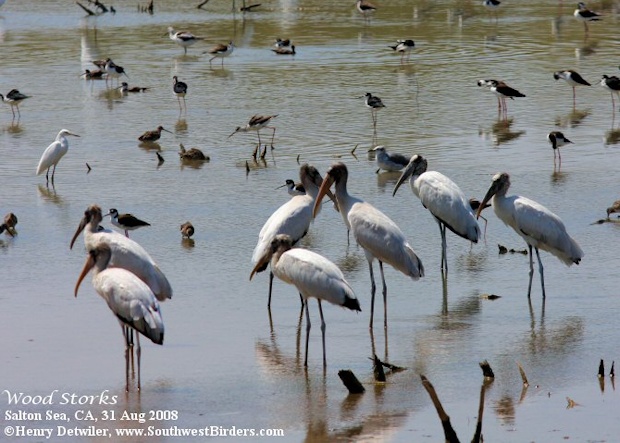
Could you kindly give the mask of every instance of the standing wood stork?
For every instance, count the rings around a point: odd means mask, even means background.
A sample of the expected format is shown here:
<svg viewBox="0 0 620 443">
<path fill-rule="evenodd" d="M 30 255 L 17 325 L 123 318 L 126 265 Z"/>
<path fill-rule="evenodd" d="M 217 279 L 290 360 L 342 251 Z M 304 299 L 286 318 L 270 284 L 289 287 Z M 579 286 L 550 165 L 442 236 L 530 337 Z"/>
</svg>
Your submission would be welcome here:
<svg viewBox="0 0 620 443">
<path fill-rule="evenodd" d="M 356 311 L 361 311 L 359 303 L 351 287 L 338 267 L 328 259 L 314 252 L 300 248 L 292 249 L 294 241 L 291 237 L 285 234 L 278 234 L 272 240 L 269 247 L 259 259 L 251 273 L 250 280 L 259 269 L 264 269 L 270 261 L 273 274 L 286 283 L 295 285 L 302 298 L 306 313 L 306 337 L 304 366 L 307 368 L 309 335 L 311 327 L 308 304 L 308 298 L 312 297 L 317 299 L 321 321 L 321 325 L 323 352 L 323 366 L 326 367 L 325 337 L 325 323 L 321 304 L 322 300 Z"/>
<path fill-rule="evenodd" d="M 300 179 L 306 191 L 304 195 L 294 196 L 275 211 L 267 220 L 260 231 L 258 241 L 252 254 L 252 265 L 262 263 L 260 267 L 255 267 L 255 272 L 261 272 L 266 269 L 269 261 L 261 262 L 261 258 L 265 256 L 270 247 L 272 240 L 279 234 L 286 234 L 290 236 L 294 245 L 306 235 L 313 218 L 313 210 L 318 192 L 318 186 L 322 183 L 323 179 L 316 168 L 305 163 L 300 169 Z M 273 272 L 270 272 L 269 283 L 268 308 L 270 310 L 273 279 Z"/>
<path fill-rule="evenodd" d="M 543 299 L 545 296 L 544 275 L 542 262 L 539 253 L 539 248 L 549 252 L 555 256 L 567 265 L 578 264 L 585 254 L 579 245 L 567 232 L 564 224 L 558 216 L 537 202 L 521 196 L 505 196 L 510 186 L 510 180 L 509 173 L 497 173 L 493 178 L 492 183 L 481 204 L 481 208 L 493 197 L 492 206 L 497 217 L 510 227 L 525 240 L 529 249 L 530 265 L 528 293 L 530 299 L 532 281 L 534 271 L 533 266 L 532 247 L 535 251 L 539 265 Z M 476 216 L 482 211 L 479 207 Z"/>
<path fill-rule="evenodd" d="M 103 217 L 101 208 L 97 205 L 92 205 L 87 208 L 70 244 L 71 249 L 80 233 L 84 231 L 84 243 L 87 250 L 97 249 L 101 245 L 105 245 L 112 251 L 108 267 L 123 268 L 130 272 L 146 283 L 159 301 L 164 301 L 172 297 L 172 289 L 169 281 L 149 254 L 136 242 L 114 231 L 100 227 Z"/>
<path fill-rule="evenodd" d="M 144 335 L 156 344 L 162 345 L 164 337 L 164 325 L 157 299 L 149 287 L 134 274 L 124 268 L 113 268 L 109 267 L 112 255 L 110 247 L 104 243 L 88 250 L 88 257 L 75 286 L 75 296 L 77 297 L 80 284 L 90 270 L 94 268 L 92 284 L 96 291 L 106 302 L 121 324 L 126 343 L 125 355 L 126 361 L 126 391 L 129 391 L 129 354 L 133 345 L 126 328 L 138 331 L 137 338 L 138 390 L 141 389 L 140 371 L 141 353 L 139 334 Z"/>
<path fill-rule="evenodd" d="M 574 143 L 568 139 L 562 132 L 558 131 L 553 131 L 548 134 L 547 139 L 551 145 L 553 150 L 554 156 L 554 170 L 556 166 L 556 151 L 559 158 L 559 166 L 561 169 L 561 152 L 559 148 L 563 146 L 569 144 Z"/>
<path fill-rule="evenodd" d="M 46 184 L 49 184 L 49 169 L 53 167 L 51 180 L 54 185 L 54 177 L 56 166 L 62 157 L 68 152 L 69 144 L 66 136 L 71 136 L 80 137 L 80 136 L 66 129 L 62 129 L 58 134 L 54 142 L 47 147 L 41 157 L 36 170 L 36 175 L 40 175 L 46 170 Z"/>
<path fill-rule="evenodd" d="M 439 225 L 442 243 L 442 253 L 441 264 L 442 270 L 448 271 L 447 256 L 446 227 L 461 237 L 476 243 L 480 237 L 480 231 L 479 226 L 472 212 L 469 202 L 461 190 L 454 182 L 444 175 L 436 171 L 427 171 L 427 161 L 421 155 L 413 155 L 396 184 L 393 193 L 393 197 L 401 185 L 409 177 L 412 191 L 420 200 L 425 208 L 429 210 Z"/>
<path fill-rule="evenodd" d="M 339 210 L 347 227 L 353 234 L 357 242 L 364 250 L 369 267 L 371 282 L 371 311 L 369 328 L 373 328 L 374 304 L 376 289 L 372 264 L 375 258 L 379 261 L 379 265 L 383 287 L 384 313 L 384 328 L 387 328 L 387 287 L 385 281 L 383 269 L 383 262 L 389 264 L 404 274 L 416 281 L 425 274 L 422 263 L 398 226 L 388 217 L 369 203 L 348 194 L 347 189 L 348 170 L 344 163 L 335 163 L 329 169 L 322 183 L 315 203 L 313 216 L 317 216 L 321 201 L 331 186 L 335 182 L 335 196 Z"/>
<path fill-rule="evenodd" d="M 168 32 L 163 36 L 168 35 L 170 39 L 184 48 L 184 54 L 187 54 L 187 48 L 195 43 L 204 38 L 195 36 L 191 32 L 185 31 L 175 31 L 173 27 L 168 27 Z"/>
</svg>

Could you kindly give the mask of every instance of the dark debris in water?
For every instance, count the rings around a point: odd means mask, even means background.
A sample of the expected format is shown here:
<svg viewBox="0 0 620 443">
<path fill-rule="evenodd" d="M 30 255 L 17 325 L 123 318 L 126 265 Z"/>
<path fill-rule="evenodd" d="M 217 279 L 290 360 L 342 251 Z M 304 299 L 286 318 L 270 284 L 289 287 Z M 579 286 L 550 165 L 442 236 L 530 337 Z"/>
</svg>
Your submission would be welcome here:
<svg viewBox="0 0 620 443">
<path fill-rule="evenodd" d="M 525 255 L 529 255 L 526 249 L 517 250 L 512 248 L 510 249 L 502 245 L 498 244 L 499 254 L 514 253 L 512 254 L 517 253 Z"/>
</svg>

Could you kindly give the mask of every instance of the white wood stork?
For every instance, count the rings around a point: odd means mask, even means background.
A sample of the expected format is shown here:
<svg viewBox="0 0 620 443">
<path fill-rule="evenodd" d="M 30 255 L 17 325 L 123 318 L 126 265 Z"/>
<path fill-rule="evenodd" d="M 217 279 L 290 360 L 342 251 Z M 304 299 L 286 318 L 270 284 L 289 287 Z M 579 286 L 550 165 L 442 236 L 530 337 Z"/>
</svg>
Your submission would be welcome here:
<svg viewBox="0 0 620 443">
<path fill-rule="evenodd" d="M 539 253 L 539 248 L 549 252 L 555 256 L 567 265 L 578 264 L 585 254 L 579 245 L 567 232 L 564 224 L 558 216 L 537 202 L 521 196 L 505 196 L 510 186 L 510 180 L 509 173 L 497 173 L 493 178 L 492 183 L 477 212 L 477 217 L 486 203 L 493 197 L 492 206 L 497 217 L 510 227 L 525 240 L 529 248 L 530 266 L 528 292 L 528 298 L 530 298 L 533 275 L 534 271 L 533 266 L 532 247 L 535 251 L 539 265 L 543 299 L 545 296 L 544 275 L 542 262 Z"/>
<path fill-rule="evenodd" d="M 317 298 L 321 322 L 323 353 L 323 366 L 326 367 L 325 335 L 325 323 L 321 304 L 322 300 L 356 311 L 361 311 L 360 305 L 351 287 L 338 267 L 328 259 L 314 252 L 299 248 L 293 249 L 293 239 L 285 234 L 279 234 L 273 238 L 268 248 L 256 264 L 250 275 L 250 280 L 259 269 L 264 267 L 271 261 L 271 271 L 281 280 L 289 284 L 295 285 L 305 306 L 306 316 L 306 337 L 304 366 L 307 367 L 309 335 L 311 327 L 308 304 L 308 298 Z"/>
<path fill-rule="evenodd" d="M 321 186 L 314 207 L 314 217 L 318 212 L 321 201 L 331 186 L 335 182 L 335 195 L 338 206 L 346 226 L 353 234 L 357 242 L 364 250 L 369 266 L 371 281 L 371 311 L 369 328 L 373 327 L 374 303 L 376 288 L 372 263 L 375 258 L 379 261 L 379 265 L 383 287 L 384 311 L 384 328 L 387 328 L 387 288 L 384 277 L 383 264 L 385 262 L 416 281 L 425 274 L 422 263 L 398 226 L 388 217 L 369 203 L 348 194 L 347 189 L 348 170 L 344 163 L 335 163 L 329 168 Z"/>
<path fill-rule="evenodd" d="M 90 270 L 94 268 L 92 284 L 96 291 L 106 302 L 121 324 L 126 342 L 125 356 L 126 360 L 126 391 L 129 391 L 129 353 L 133 343 L 128 334 L 126 328 L 138 331 L 137 337 L 138 389 L 141 388 L 140 372 L 141 352 L 139 334 L 144 335 L 156 344 L 163 345 L 164 333 L 164 325 L 157 300 L 148 286 L 134 274 L 122 268 L 108 268 L 113 253 L 107 244 L 100 244 L 96 247 L 88 250 L 88 257 L 75 286 L 75 294 L 76 298 L 81 283 Z"/>
<path fill-rule="evenodd" d="M 446 227 L 459 236 L 477 244 L 480 237 L 480 228 L 472 212 L 469 202 L 461 190 L 454 182 L 444 175 L 435 171 L 427 171 L 427 160 L 419 155 L 413 155 L 396 184 L 393 193 L 393 197 L 401 185 L 409 177 L 412 191 L 420 200 L 425 208 L 429 210 L 439 225 L 442 243 L 442 253 L 441 264 L 442 270 L 448 271 L 447 256 Z"/>
</svg>

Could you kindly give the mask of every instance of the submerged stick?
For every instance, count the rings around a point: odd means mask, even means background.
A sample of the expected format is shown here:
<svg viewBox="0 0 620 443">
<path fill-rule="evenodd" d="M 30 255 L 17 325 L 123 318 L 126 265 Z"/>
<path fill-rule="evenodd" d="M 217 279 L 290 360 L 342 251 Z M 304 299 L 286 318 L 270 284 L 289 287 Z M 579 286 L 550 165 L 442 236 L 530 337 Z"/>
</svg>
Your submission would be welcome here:
<svg viewBox="0 0 620 443">
<path fill-rule="evenodd" d="M 376 381 L 381 382 L 385 382 L 386 380 L 385 372 L 384 372 L 382 363 L 376 355 L 374 355 L 373 362 L 373 367 L 374 377 Z"/>
<path fill-rule="evenodd" d="M 449 416 L 448 416 L 443 408 L 441 403 L 432 384 L 424 375 L 420 375 L 422 382 L 424 387 L 428 393 L 436 409 L 444 430 L 445 441 L 449 443 L 460 443 L 460 442 L 454 430 L 451 425 Z"/>
<path fill-rule="evenodd" d="M 208 0 L 206 0 L 202 2 L 196 7 L 199 9 L 200 9 L 210 1 Z"/>
<path fill-rule="evenodd" d="M 611 367 L 610 374 L 609 374 L 611 378 L 615 377 L 615 361 L 612 361 L 612 365 Z"/>
<path fill-rule="evenodd" d="M 482 383 L 481 387 L 478 412 L 478 417 L 475 434 L 472 439 L 472 443 L 483 443 L 482 432 L 482 423 L 484 407 L 484 403 L 486 387 L 486 383 Z"/>
<path fill-rule="evenodd" d="M 602 358 L 600 361 L 598 372 L 598 377 L 604 377 L 604 362 Z"/>
<path fill-rule="evenodd" d="M 523 384 L 525 387 L 529 386 L 529 383 L 524 370 L 519 362 L 517 362 L 518 367 L 522 380 Z"/>
<path fill-rule="evenodd" d="M 365 392 L 365 388 L 363 386 L 359 381 L 351 370 L 339 370 L 338 375 L 345 386 L 348 390 L 350 394 L 361 394 Z"/>
<path fill-rule="evenodd" d="M 479 364 L 483 372 L 483 375 L 485 379 L 494 379 L 494 374 L 492 369 L 490 365 L 487 360 L 485 360 L 479 363 Z"/>
</svg>

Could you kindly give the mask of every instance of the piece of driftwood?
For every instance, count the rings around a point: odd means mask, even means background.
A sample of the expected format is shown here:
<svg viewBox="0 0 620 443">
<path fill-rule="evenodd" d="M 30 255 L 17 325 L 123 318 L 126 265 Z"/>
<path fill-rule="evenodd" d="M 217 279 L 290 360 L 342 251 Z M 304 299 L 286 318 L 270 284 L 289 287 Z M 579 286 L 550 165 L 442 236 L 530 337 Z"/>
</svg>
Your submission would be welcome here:
<svg viewBox="0 0 620 443">
<path fill-rule="evenodd" d="M 598 377 L 604 377 L 604 362 L 602 358 L 600 361 L 598 372 Z"/>
<path fill-rule="evenodd" d="M 374 355 L 373 362 L 373 371 L 375 380 L 379 382 L 385 382 L 386 380 L 385 372 L 384 372 L 382 363 L 376 355 Z"/>
<path fill-rule="evenodd" d="M 442 405 L 432 384 L 424 375 L 420 375 L 422 382 L 424 387 L 428 393 L 435 407 L 441 422 L 444 431 L 445 441 L 449 443 L 460 443 L 455 431 L 451 425 L 449 416 L 446 413 Z"/>
<path fill-rule="evenodd" d="M 348 390 L 350 394 L 361 394 L 365 392 L 365 389 L 351 370 L 339 370 L 338 375 L 345 386 Z"/>
<path fill-rule="evenodd" d="M 479 364 L 482 370 L 484 378 L 487 379 L 494 379 L 494 373 L 490 365 L 487 360 L 485 360 L 479 363 Z"/>
<path fill-rule="evenodd" d="M 472 443 L 483 443 L 482 428 L 482 422 L 483 418 L 484 406 L 485 393 L 487 384 L 486 383 L 482 383 L 481 387 L 479 403 L 477 423 L 475 433 L 472 439 Z"/>
<path fill-rule="evenodd" d="M 520 363 L 518 362 L 517 361 L 518 368 L 522 379 L 523 385 L 524 386 L 526 387 L 529 386 L 529 383 L 524 370 Z"/>
</svg>

